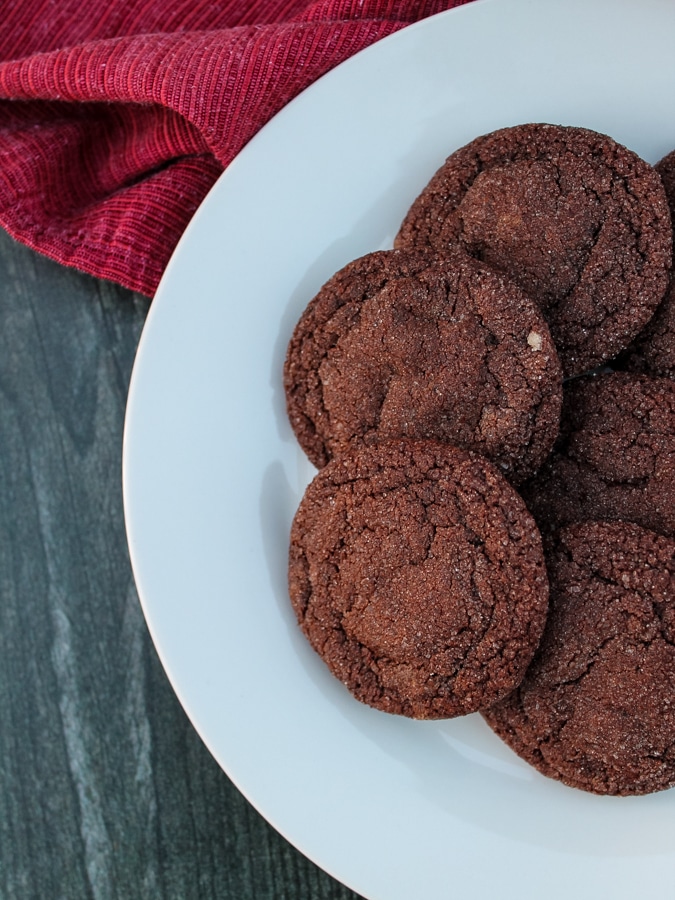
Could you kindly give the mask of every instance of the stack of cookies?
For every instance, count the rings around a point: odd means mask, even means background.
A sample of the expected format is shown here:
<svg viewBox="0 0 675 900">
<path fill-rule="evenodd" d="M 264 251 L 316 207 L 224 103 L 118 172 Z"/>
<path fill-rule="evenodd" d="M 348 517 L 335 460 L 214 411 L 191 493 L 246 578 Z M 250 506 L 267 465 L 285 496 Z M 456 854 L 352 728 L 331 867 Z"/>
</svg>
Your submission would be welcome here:
<svg viewBox="0 0 675 900">
<path fill-rule="evenodd" d="M 288 414 L 299 443 L 319 472 L 307 489 L 293 522 L 289 558 L 289 593 L 302 630 L 330 669 L 358 699 L 381 710 L 421 719 L 453 717 L 477 711 L 516 752 L 548 776 L 595 793 L 642 794 L 675 785 L 675 287 L 668 288 L 673 249 L 670 204 L 675 211 L 675 152 L 654 168 L 610 138 L 585 129 L 539 124 L 510 127 L 479 138 L 450 156 L 410 208 L 391 251 L 374 252 L 350 263 L 330 279 L 308 305 L 294 331 L 283 368 Z"/>
</svg>

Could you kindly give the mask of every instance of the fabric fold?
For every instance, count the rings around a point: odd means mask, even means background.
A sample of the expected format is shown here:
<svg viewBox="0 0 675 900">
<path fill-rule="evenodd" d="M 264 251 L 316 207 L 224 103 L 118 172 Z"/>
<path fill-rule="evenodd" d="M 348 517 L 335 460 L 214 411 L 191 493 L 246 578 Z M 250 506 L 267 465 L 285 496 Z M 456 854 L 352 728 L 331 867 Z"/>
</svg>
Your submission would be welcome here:
<svg viewBox="0 0 675 900">
<path fill-rule="evenodd" d="M 198 3 L 113 0 L 98 17 L 67 0 L 56 9 L 46 0 L 10 4 L 0 49 L 0 224 L 16 238 L 62 263 L 152 296 L 181 233 L 217 177 L 251 138 L 276 112 L 322 75 L 357 52 L 409 24 L 468 0 L 326 0 L 319 2 Z"/>
</svg>

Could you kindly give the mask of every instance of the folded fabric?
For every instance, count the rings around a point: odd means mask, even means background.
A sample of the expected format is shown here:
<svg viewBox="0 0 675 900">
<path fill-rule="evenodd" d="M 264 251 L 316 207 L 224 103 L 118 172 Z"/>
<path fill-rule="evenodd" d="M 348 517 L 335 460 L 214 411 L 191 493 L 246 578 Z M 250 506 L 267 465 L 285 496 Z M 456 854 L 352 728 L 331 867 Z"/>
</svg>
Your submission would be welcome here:
<svg viewBox="0 0 675 900">
<path fill-rule="evenodd" d="M 3 27 L 0 36 L 0 224 L 17 239 L 60 262 L 152 296 L 170 256 L 187 223 L 216 178 L 257 131 L 293 97 L 334 66 L 365 47 L 411 23 L 470 0 L 204 0 L 110 0 L 102 7 L 73 0 L 11 0 L 3 6 Z"/>
</svg>

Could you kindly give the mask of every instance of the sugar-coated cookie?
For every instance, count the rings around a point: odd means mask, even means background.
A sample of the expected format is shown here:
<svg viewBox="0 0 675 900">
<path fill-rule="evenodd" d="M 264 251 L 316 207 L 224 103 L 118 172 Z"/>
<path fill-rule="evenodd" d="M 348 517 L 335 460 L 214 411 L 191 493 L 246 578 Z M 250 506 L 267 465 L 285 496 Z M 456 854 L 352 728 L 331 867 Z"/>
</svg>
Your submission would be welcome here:
<svg viewBox="0 0 675 900">
<path fill-rule="evenodd" d="M 289 559 L 289 594 L 302 631 L 333 673 L 360 701 L 384 711 L 422 719 L 454 717 L 485 707 L 510 692 L 520 682 L 538 644 L 546 618 L 548 585 L 539 532 L 519 496 L 493 465 L 478 456 L 439 442 L 403 440 L 360 449 L 357 453 L 335 458 L 317 474 L 301 501 L 292 526 Z"/>
<path fill-rule="evenodd" d="M 545 775 L 592 793 L 623 795 L 652 793 L 675 785 L 675 541 L 628 523 L 590 523 L 573 524 L 562 530 L 548 558 L 551 589 L 550 610 L 542 642 L 522 683 L 510 696 L 482 713 L 492 728 L 511 748 Z"/>
<path fill-rule="evenodd" d="M 527 124 L 499 130 L 476 139 L 451 155 L 414 202 L 403 223 L 396 240 L 397 248 L 428 247 L 443 251 L 456 242 L 473 255 L 510 275 L 540 306 L 548 320 L 566 375 L 580 374 L 617 355 L 635 337 L 651 317 L 665 294 L 671 262 L 672 231 L 664 188 L 656 171 L 638 156 L 609 137 L 586 129 L 546 124 Z"/>
<path fill-rule="evenodd" d="M 289 345 L 284 372 L 288 414 L 298 441 L 317 468 L 348 448 L 401 437 L 440 440 L 477 451 L 493 461 L 513 483 L 518 483 L 537 469 L 551 449 L 557 434 L 562 393 L 562 374 L 556 351 L 542 313 L 517 285 L 456 248 L 441 256 L 402 251 L 378 251 L 349 263 L 326 284 L 302 314 Z"/>
</svg>

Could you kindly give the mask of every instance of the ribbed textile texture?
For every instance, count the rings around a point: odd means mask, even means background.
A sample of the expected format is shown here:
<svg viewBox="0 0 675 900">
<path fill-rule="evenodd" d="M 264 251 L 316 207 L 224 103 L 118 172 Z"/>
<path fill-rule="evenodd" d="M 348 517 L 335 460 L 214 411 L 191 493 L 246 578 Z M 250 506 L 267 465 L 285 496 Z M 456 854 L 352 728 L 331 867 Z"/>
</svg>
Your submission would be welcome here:
<svg viewBox="0 0 675 900">
<path fill-rule="evenodd" d="M 110 0 L 101 6 L 74 0 L 5 0 L 0 35 L 0 222 L 14 237 L 55 260 L 152 296 L 178 239 L 212 183 L 262 125 L 297 94 L 330 69 L 363 48 L 413 22 L 469 0 L 262 0 Z"/>
</svg>

